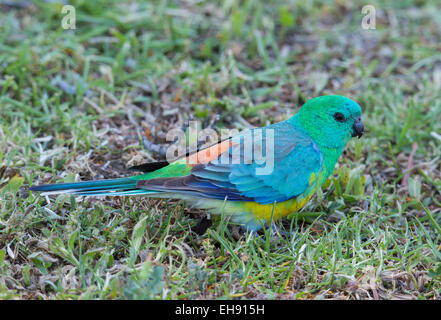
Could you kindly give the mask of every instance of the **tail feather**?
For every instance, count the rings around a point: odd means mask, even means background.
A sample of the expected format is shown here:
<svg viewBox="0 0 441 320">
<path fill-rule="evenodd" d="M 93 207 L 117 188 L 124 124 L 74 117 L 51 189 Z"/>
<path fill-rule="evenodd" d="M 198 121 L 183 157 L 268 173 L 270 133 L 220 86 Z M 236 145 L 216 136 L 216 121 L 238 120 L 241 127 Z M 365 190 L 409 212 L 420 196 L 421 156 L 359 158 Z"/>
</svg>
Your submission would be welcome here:
<svg viewBox="0 0 441 320">
<path fill-rule="evenodd" d="M 131 178 L 122 178 L 118 179 L 109 179 L 96 181 L 92 181 L 68 183 L 50 184 L 30 187 L 30 190 L 38 192 L 43 192 L 42 195 L 61 194 L 68 193 L 80 196 L 87 196 L 91 195 L 98 196 L 108 196 L 131 195 L 140 194 L 159 193 L 155 191 L 144 190 L 136 188 L 136 180 Z"/>
<path fill-rule="evenodd" d="M 76 192 L 75 195 L 82 196 L 119 196 L 136 195 L 155 194 L 160 192 L 154 191 L 135 189 L 125 189 L 127 190 L 111 191 L 104 191 Z"/>
</svg>

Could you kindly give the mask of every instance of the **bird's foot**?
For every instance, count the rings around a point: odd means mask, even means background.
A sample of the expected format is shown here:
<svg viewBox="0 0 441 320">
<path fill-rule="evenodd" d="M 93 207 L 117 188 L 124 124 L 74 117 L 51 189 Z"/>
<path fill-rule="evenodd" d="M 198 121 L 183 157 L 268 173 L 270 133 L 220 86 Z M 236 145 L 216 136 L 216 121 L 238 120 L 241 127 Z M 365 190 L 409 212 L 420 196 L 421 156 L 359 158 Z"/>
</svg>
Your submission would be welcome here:
<svg viewBox="0 0 441 320">
<path fill-rule="evenodd" d="M 287 238 L 291 237 L 291 233 L 283 229 L 280 229 L 277 225 L 273 224 L 271 226 L 271 236 L 274 237 L 280 237 Z"/>
<path fill-rule="evenodd" d="M 281 229 L 274 224 L 272 224 L 270 228 L 267 224 L 265 227 L 269 232 L 269 236 L 273 239 L 280 238 L 287 238 L 291 237 L 291 233 L 282 229 Z M 241 226 L 240 229 L 241 233 L 244 234 L 248 233 L 249 237 L 252 238 L 259 238 L 263 239 L 265 236 L 265 230 L 263 234 L 259 234 L 258 230 L 250 229 L 245 226 Z"/>
</svg>

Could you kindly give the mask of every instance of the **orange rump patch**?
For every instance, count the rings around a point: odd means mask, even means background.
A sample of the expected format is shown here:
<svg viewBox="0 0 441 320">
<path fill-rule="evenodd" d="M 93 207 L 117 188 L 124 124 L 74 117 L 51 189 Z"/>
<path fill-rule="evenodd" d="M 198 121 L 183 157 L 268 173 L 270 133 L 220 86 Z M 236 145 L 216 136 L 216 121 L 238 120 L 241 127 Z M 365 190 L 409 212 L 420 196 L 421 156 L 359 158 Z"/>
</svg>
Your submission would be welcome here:
<svg viewBox="0 0 441 320">
<path fill-rule="evenodd" d="M 187 157 L 186 160 L 187 164 L 193 167 L 194 166 L 198 164 L 205 163 L 215 159 L 221 154 L 227 151 L 233 144 L 230 140 L 226 140 L 217 144 L 202 150 Z"/>
</svg>

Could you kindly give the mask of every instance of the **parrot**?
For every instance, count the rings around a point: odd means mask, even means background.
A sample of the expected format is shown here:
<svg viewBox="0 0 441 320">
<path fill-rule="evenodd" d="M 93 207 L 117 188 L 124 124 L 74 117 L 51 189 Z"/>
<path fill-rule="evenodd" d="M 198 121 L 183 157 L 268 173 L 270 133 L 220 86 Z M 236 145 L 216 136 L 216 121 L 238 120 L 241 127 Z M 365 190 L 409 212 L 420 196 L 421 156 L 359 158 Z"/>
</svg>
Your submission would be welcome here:
<svg viewBox="0 0 441 320">
<path fill-rule="evenodd" d="M 44 195 L 69 193 L 78 196 L 124 196 L 139 195 L 151 197 L 180 199 L 197 208 L 204 209 L 213 214 L 223 214 L 230 217 L 232 221 L 252 231 L 257 231 L 263 226 L 302 209 L 331 174 L 348 141 L 354 137 L 361 137 L 364 130 L 361 107 L 358 103 L 344 96 L 338 95 L 324 95 L 306 101 L 296 114 L 288 119 L 264 127 L 245 130 L 205 148 L 201 148 L 171 162 L 163 161 L 142 164 L 131 168 L 144 173 L 129 177 L 68 183 L 60 183 L 32 186 L 30 190 Z"/>
</svg>

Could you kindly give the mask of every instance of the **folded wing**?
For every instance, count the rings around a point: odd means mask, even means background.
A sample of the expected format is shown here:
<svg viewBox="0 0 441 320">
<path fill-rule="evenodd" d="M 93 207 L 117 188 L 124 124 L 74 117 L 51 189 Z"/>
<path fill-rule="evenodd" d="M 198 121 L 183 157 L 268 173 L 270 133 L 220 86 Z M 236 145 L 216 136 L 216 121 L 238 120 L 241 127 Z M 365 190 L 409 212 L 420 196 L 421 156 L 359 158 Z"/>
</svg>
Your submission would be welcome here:
<svg viewBox="0 0 441 320">
<path fill-rule="evenodd" d="M 172 178 L 161 178 L 137 181 L 137 187 L 150 190 L 181 193 L 185 195 L 213 199 L 227 199 L 231 201 L 253 201 L 264 204 L 284 201 L 300 195 L 311 187 L 311 181 L 320 174 L 323 169 L 323 158 L 318 148 L 308 135 L 291 124 L 286 122 L 280 122 L 265 128 L 253 129 L 235 136 L 231 140 L 231 146 L 209 162 L 195 165 L 188 176 Z"/>
</svg>

